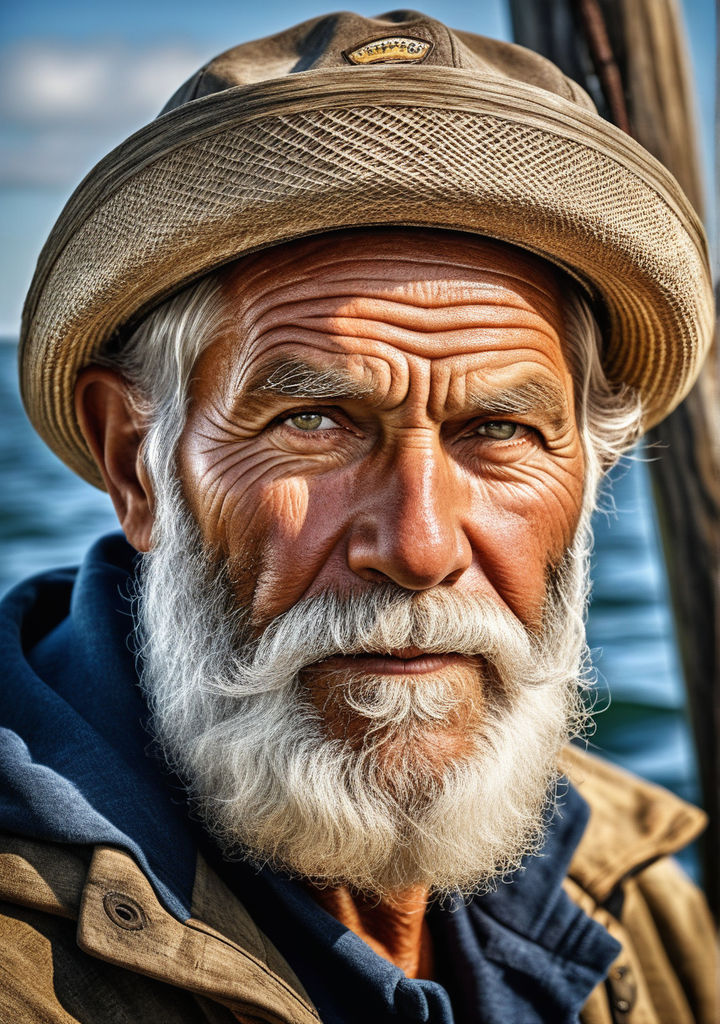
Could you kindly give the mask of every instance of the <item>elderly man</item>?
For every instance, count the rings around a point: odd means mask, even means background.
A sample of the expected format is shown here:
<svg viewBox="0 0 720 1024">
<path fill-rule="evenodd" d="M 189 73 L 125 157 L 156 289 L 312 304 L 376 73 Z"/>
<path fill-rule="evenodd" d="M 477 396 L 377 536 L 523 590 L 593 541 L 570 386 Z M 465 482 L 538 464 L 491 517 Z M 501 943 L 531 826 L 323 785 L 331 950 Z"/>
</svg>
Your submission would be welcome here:
<svg viewBox="0 0 720 1024">
<path fill-rule="evenodd" d="M 702 228 L 672 178 L 636 144 L 597 117 L 586 95 L 545 60 L 518 48 L 450 30 L 421 15 L 401 11 L 373 20 L 335 14 L 221 55 L 177 93 L 165 114 L 100 163 L 70 200 L 43 252 L 26 308 L 21 360 L 25 406 L 41 435 L 74 470 L 110 493 L 124 533 L 96 543 L 78 572 L 56 572 L 25 583 L 5 600 L 2 624 L 6 662 L 0 1002 L 7 1021 L 309 1022 L 684 1022 L 713 1020 L 712 931 L 701 897 L 668 858 L 702 829 L 701 812 L 568 746 L 585 726 L 583 624 L 590 517 L 603 471 L 689 390 L 710 340 L 712 312 Z"/>
</svg>

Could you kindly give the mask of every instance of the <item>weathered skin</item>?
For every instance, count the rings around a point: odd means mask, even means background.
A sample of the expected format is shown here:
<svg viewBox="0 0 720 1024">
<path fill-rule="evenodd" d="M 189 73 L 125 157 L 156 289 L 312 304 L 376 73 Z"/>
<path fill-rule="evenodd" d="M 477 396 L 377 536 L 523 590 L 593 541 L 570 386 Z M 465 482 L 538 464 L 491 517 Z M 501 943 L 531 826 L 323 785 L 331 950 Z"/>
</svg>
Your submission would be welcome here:
<svg viewBox="0 0 720 1024">
<path fill-rule="evenodd" d="M 345 234 L 294 243 L 241 261 L 226 280 L 231 326 L 204 352 L 195 369 L 188 420 L 179 445 L 178 464 L 187 502 L 207 542 L 233 562 L 239 594 L 258 628 L 300 600 L 324 590 L 354 592 L 389 580 L 412 592 L 443 586 L 490 596 L 531 629 L 540 626 L 548 568 L 558 562 L 572 538 L 581 506 L 584 464 L 574 413 L 572 381 L 562 352 L 561 285 L 553 269 L 534 257 L 498 243 L 438 232 L 392 231 Z M 147 551 L 152 521 L 152 493 L 137 450 L 144 427 L 127 401 L 124 382 L 110 371 L 92 368 L 82 375 L 77 388 L 78 417 L 103 474 L 129 542 Z M 367 904 L 338 889 L 319 896 L 332 912 L 411 976 L 431 970 L 422 892 L 399 894 L 394 902 Z M 338 658 L 313 670 L 307 679 L 312 698 L 324 710 L 329 733 L 352 736 L 352 720 L 328 698 L 328 673 L 344 670 L 417 675 L 451 669 L 460 687 L 472 687 L 479 667 L 463 659 L 408 650 L 389 652 L 389 658 Z M 458 719 L 433 739 L 440 761 L 463 752 L 462 722 Z M 297 362 L 324 373 L 319 388 L 300 378 Z M 341 371 L 348 384 L 342 388 L 326 371 Z"/>
</svg>

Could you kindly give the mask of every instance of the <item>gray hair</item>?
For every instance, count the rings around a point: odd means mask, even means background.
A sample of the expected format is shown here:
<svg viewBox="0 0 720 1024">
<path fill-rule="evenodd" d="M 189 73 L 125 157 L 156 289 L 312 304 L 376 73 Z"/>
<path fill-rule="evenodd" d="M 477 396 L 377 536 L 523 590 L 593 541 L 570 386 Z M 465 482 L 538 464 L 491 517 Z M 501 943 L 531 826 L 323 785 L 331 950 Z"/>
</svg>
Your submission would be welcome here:
<svg viewBox="0 0 720 1024">
<path fill-rule="evenodd" d="M 133 400 L 146 419 L 148 428 L 144 450 L 147 467 L 152 477 L 170 482 L 174 477 L 175 450 L 185 423 L 193 371 L 199 357 L 228 324 L 228 309 L 222 286 L 225 270 L 211 273 L 165 302 L 146 317 L 122 347 L 108 348 L 97 361 L 120 372 L 131 386 Z M 633 444 L 641 434 L 642 410 L 639 396 L 630 387 L 609 382 L 601 362 L 602 336 L 585 294 L 571 283 L 564 306 L 564 351 L 574 383 L 577 421 L 586 462 L 585 503 L 593 505 L 601 478 Z"/>
</svg>

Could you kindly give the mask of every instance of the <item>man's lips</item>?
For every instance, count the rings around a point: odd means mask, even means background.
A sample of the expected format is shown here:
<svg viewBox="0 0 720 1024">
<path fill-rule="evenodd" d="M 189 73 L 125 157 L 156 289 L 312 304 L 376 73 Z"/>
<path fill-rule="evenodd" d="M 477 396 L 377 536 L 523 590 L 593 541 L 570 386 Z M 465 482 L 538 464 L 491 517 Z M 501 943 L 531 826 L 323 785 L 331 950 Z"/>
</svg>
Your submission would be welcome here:
<svg viewBox="0 0 720 1024">
<path fill-rule="evenodd" d="M 352 671 L 360 671 L 364 673 L 382 675 L 416 675 L 434 672 L 467 661 L 467 656 L 453 652 L 443 653 L 428 653 L 413 647 L 389 650 L 386 654 L 373 653 L 353 655 L 336 655 L 322 663 L 329 668 L 336 669 L 343 668 Z"/>
</svg>

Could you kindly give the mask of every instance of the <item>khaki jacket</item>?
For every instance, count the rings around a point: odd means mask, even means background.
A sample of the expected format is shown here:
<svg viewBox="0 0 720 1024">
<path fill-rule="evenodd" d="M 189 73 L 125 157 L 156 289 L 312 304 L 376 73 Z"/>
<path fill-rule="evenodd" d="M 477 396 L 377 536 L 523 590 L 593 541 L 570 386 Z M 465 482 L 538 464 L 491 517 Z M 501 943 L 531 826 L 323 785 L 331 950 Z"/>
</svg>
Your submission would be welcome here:
<svg viewBox="0 0 720 1024">
<path fill-rule="evenodd" d="M 182 924 L 162 907 L 139 865 L 126 853 L 114 847 L 72 847 L 6 836 L 0 838 L 0 1019 L 1 1024 L 138 1024 L 201 1024 L 317 1024 L 320 1019 L 297 977 L 220 878 L 198 858 L 191 919 Z M 595 989 L 582 1014 L 583 1024 L 718 1024 L 717 963 L 714 930 L 702 896 L 668 857 L 693 839 L 703 827 L 704 815 L 675 797 L 574 749 L 567 751 L 563 766 L 592 808 L 590 821 L 564 883 L 571 898 L 610 931 L 623 947 L 605 983 Z"/>
</svg>

